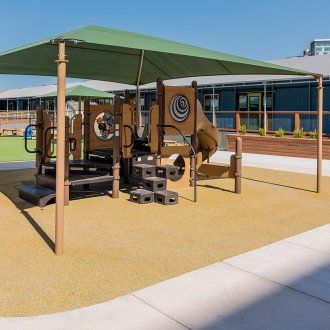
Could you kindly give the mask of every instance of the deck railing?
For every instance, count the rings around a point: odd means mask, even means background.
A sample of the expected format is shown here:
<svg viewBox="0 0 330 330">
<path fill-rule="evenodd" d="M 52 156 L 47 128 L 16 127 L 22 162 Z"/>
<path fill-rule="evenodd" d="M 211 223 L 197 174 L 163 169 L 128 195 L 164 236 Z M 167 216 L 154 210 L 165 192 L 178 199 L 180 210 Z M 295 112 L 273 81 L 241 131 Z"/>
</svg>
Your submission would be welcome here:
<svg viewBox="0 0 330 330">
<path fill-rule="evenodd" d="M 25 110 L 23 111 L 17 110 L 19 111 L 14 110 L 6 111 L 1 111 L 0 109 L 0 125 L 5 124 L 27 123 L 29 123 L 36 118 L 36 111 L 34 110 L 29 111 Z"/>
<path fill-rule="evenodd" d="M 317 128 L 317 111 L 266 111 L 266 115 L 264 111 L 217 111 L 213 114 L 212 112 L 205 112 L 205 114 L 212 123 L 222 131 L 239 131 L 242 124 L 246 125 L 248 132 L 257 132 L 260 127 L 264 128 L 265 126 L 267 132 L 274 132 L 278 129 L 281 128 L 288 132 L 293 132 L 295 129 L 302 128 L 307 132 L 311 131 Z M 323 131 L 330 134 L 330 111 L 323 111 L 324 128 Z M 263 123 L 266 119 L 266 125 Z"/>
</svg>

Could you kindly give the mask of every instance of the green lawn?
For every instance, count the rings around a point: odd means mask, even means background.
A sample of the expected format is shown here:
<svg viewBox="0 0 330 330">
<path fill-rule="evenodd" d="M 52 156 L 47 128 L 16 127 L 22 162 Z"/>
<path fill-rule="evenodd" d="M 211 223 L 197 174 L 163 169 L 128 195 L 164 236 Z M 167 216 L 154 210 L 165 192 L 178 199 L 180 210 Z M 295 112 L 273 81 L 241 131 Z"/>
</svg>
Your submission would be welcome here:
<svg viewBox="0 0 330 330">
<path fill-rule="evenodd" d="M 0 137 L 0 162 L 19 161 L 35 160 L 35 154 L 31 154 L 26 152 L 24 146 L 24 137 Z M 28 141 L 28 146 L 29 150 L 34 150 L 35 146 L 35 140 L 31 141 Z"/>
</svg>

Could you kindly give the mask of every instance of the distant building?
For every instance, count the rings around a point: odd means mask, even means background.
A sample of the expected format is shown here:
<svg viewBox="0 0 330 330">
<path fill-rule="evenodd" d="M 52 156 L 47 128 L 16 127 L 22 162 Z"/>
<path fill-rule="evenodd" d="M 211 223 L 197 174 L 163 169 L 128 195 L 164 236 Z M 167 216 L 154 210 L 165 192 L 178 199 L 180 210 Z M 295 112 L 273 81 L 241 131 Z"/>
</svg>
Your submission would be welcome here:
<svg viewBox="0 0 330 330">
<path fill-rule="evenodd" d="M 311 56 L 326 55 L 330 55 L 330 39 L 315 39 L 311 42 L 310 47 L 310 48 L 305 50 L 304 53 L 305 56 Z"/>
<path fill-rule="evenodd" d="M 309 132 L 317 128 L 317 82 L 313 77 L 266 75 L 224 75 L 222 76 L 194 77 L 176 79 L 165 81 L 165 85 L 180 86 L 189 86 L 194 79 L 198 84 L 198 97 L 204 109 L 206 115 L 223 133 L 240 130 L 240 125 L 245 124 L 248 131 L 257 132 L 259 127 L 266 127 L 267 131 L 271 132 L 281 128 L 288 132 L 293 132 L 295 128 L 300 127 Z M 39 104 L 46 110 L 56 109 L 56 98 L 42 100 L 37 96 L 56 91 L 56 85 L 47 85 L 45 86 L 11 89 L 0 93 L 0 117 L 8 112 L 15 113 L 26 110 L 33 111 Z M 302 56 L 270 61 L 272 63 L 285 66 L 304 71 L 323 74 L 324 78 L 323 121 L 324 133 L 330 136 L 330 56 Z M 129 90 L 133 96 L 137 87 L 130 85 L 125 85 L 112 82 L 90 81 L 67 83 L 68 87 L 78 84 L 105 91 L 111 92 L 122 96 L 125 90 Z M 149 112 L 151 105 L 155 98 L 156 86 L 155 82 L 140 86 L 140 99 L 143 123 L 147 123 L 149 119 Z"/>
</svg>

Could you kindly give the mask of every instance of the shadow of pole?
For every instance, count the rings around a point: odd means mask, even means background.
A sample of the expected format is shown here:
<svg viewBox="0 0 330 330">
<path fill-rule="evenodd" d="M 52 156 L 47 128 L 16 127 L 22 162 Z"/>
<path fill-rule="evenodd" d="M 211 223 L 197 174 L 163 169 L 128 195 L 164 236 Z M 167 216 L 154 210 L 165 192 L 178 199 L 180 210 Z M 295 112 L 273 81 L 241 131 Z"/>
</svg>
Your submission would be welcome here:
<svg viewBox="0 0 330 330">
<path fill-rule="evenodd" d="M 47 234 L 40 226 L 31 216 L 27 211 L 21 209 L 21 213 L 28 221 L 35 230 L 44 241 L 55 254 L 55 244 L 53 241 Z"/>
<path fill-rule="evenodd" d="M 263 183 L 272 185 L 286 188 L 293 189 L 301 191 L 312 192 L 317 193 L 317 191 L 315 190 L 308 189 L 297 187 L 287 185 L 283 184 L 277 183 L 261 180 L 242 176 L 243 179 L 260 183 Z"/>
<path fill-rule="evenodd" d="M 203 184 L 199 184 L 198 187 L 202 187 L 205 188 L 218 190 L 226 192 L 233 193 L 235 194 L 235 191 L 234 190 L 230 190 L 228 189 L 215 186 L 214 186 L 207 184 L 201 185 Z"/>
</svg>

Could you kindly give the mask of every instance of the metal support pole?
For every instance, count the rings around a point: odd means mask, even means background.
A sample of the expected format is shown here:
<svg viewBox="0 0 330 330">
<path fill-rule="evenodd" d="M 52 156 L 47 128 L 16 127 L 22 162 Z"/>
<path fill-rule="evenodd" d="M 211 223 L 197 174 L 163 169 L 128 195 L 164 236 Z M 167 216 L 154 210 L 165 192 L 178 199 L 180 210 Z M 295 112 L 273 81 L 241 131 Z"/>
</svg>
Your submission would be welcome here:
<svg viewBox="0 0 330 330">
<path fill-rule="evenodd" d="M 197 82 L 193 81 L 191 86 L 195 89 L 194 113 L 194 133 L 191 138 L 192 149 L 193 148 L 194 149 L 194 153 L 190 156 L 190 167 L 191 165 L 190 174 L 191 178 L 190 185 L 194 187 L 194 202 L 197 202 L 197 151 L 197 100 L 197 96 L 198 98 L 197 91 Z"/>
<path fill-rule="evenodd" d="M 137 133 L 139 133 L 139 129 L 141 128 L 142 124 L 142 118 L 140 102 L 140 95 L 139 86 L 136 86 L 136 125 Z"/>
<path fill-rule="evenodd" d="M 65 123 L 65 110 L 66 76 L 66 65 L 67 61 L 65 59 L 65 42 L 61 41 L 59 43 L 59 51 L 57 63 L 57 132 L 56 173 L 56 212 L 55 235 L 55 254 L 60 256 L 63 252 L 64 222 L 65 187 L 65 154 L 66 152 L 65 147 L 66 143 L 65 130 L 66 130 Z"/>
<path fill-rule="evenodd" d="M 268 83 L 264 82 L 264 94 L 263 103 L 264 119 L 264 129 L 266 133 L 267 131 L 267 84 Z"/>
<path fill-rule="evenodd" d="M 79 96 L 79 98 L 78 103 L 79 101 L 78 108 L 78 114 L 81 115 L 82 106 L 81 102 L 82 102 L 81 96 Z"/>
<path fill-rule="evenodd" d="M 114 105 L 114 129 L 113 156 L 113 177 L 112 198 L 119 198 L 120 174 L 120 115 L 121 117 L 120 108 L 120 98 L 119 96 L 115 96 Z"/>
<path fill-rule="evenodd" d="M 212 122 L 213 126 L 217 127 L 216 126 L 216 122 L 215 107 L 215 89 L 213 85 L 212 92 Z"/>
<path fill-rule="evenodd" d="M 235 193 L 240 194 L 241 192 L 241 187 L 242 167 L 242 139 L 241 137 L 237 137 L 236 139 L 235 158 Z"/>
<path fill-rule="evenodd" d="M 316 78 L 318 82 L 318 106 L 317 133 L 318 131 L 317 138 L 317 193 L 321 193 L 321 189 L 322 167 L 322 141 L 323 135 L 322 137 L 323 129 L 323 77 L 321 76 L 316 77 Z"/>
<path fill-rule="evenodd" d="M 16 121 L 18 121 L 18 117 L 19 105 L 19 99 L 16 99 L 17 104 L 16 105 Z"/>
<path fill-rule="evenodd" d="M 138 71 L 136 85 L 136 109 L 137 127 L 138 131 L 142 126 L 142 118 L 140 102 L 140 97 L 139 86 L 141 82 L 141 77 L 143 64 L 144 56 L 144 50 L 142 50 L 141 53 L 140 61 Z"/>
</svg>

